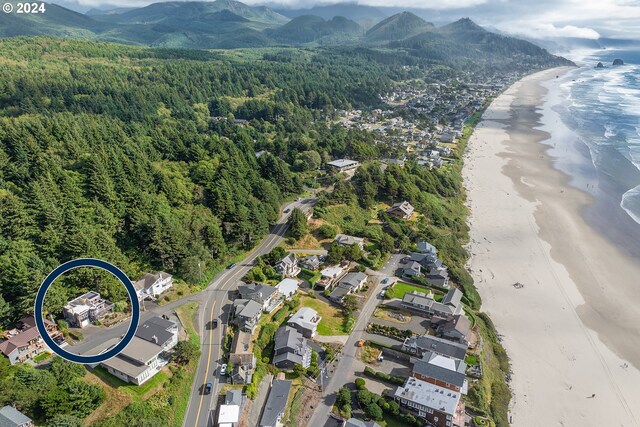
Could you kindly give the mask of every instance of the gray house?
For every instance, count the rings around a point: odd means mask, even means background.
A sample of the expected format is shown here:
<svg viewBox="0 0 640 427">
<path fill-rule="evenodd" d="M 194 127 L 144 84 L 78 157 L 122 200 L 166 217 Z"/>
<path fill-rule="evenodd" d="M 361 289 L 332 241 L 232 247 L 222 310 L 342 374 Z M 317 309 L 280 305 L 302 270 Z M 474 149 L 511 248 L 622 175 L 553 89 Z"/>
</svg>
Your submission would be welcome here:
<svg viewBox="0 0 640 427">
<path fill-rule="evenodd" d="M 312 349 L 308 345 L 307 339 L 302 336 L 296 329 L 288 326 L 283 326 L 276 331 L 274 349 L 273 364 L 277 367 L 284 370 L 292 370 L 297 363 L 306 368 L 310 366 Z"/>
<path fill-rule="evenodd" d="M 266 312 L 270 312 L 274 310 L 279 303 L 277 290 L 275 287 L 259 283 L 252 283 L 248 284 L 245 284 L 238 286 L 238 292 L 241 299 L 256 301 L 260 305 L 262 310 Z"/>
<path fill-rule="evenodd" d="M 403 269 L 403 276 L 410 277 L 417 276 L 421 276 L 422 274 L 422 268 L 421 266 L 418 262 L 414 261 L 409 261 L 411 262 L 407 263 Z"/>
<path fill-rule="evenodd" d="M 275 268 L 276 272 L 286 277 L 294 277 L 298 275 L 301 270 L 298 264 L 298 259 L 294 253 L 290 253 L 275 264 Z"/>
<path fill-rule="evenodd" d="M 16 409 L 11 406 L 5 406 L 0 409 L 0 427 L 33 427 L 34 425 L 31 419 Z"/>
<path fill-rule="evenodd" d="M 462 360 L 464 359 L 468 348 L 467 344 L 454 342 L 447 339 L 437 337 L 429 335 L 407 337 L 402 346 L 402 350 L 420 357 L 427 351 Z"/>
<path fill-rule="evenodd" d="M 253 333 L 253 332 L 258 324 L 262 311 L 262 306 L 254 300 L 248 299 L 237 299 L 233 302 L 235 317 L 234 321 L 242 331 Z"/>
<path fill-rule="evenodd" d="M 259 427 L 276 427 L 281 425 L 281 420 L 284 415 L 285 409 L 287 404 L 292 382 L 288 380 L 274 380 L 271 385 L 268 397 L 263 410 L 262 416 L 259 423 Z"/>
<path fill-rule="evenodd" d="M 322 262 L 321 262 L 320 258 L 316 255 L 312 255 L 307 257 L 299 264 L 303 267 L 310 270 L 314 271 L 318 269 Z"/>
<path fill-rule="evenodd" d="M 434 316 L 439 316 L 445 318 L 456 315 L 462 314 L 463 310 L 463 305 L 461 302 L 462 293 L 457 289 L 453 288 L 446 294 L 441 302 L 435 301 L 434 296 L 432 292 L 426 293 L 416 291 L 412 291 L 405 294 L 402 301 L 402 306 L 408 309 L 413 310 L 425 315 Z"/>
<path fill-rule="evenodd" d="M 302 307 L 293 315 L 288 320 L 287 324 L 295 329 L 306 338 L 313 338 L 316 333 L 318 325 L 322 318 L 318 314 L 316 311 L 308 307 Z"/>
</svg>

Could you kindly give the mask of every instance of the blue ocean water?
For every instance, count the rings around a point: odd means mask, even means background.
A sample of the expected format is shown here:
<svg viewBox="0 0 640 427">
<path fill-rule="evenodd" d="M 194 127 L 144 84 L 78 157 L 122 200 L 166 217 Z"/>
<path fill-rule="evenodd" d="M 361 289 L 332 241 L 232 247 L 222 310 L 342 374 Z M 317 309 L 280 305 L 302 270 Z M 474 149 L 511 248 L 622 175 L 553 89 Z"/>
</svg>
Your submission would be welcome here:
<svg viewBox="0 0 640 427">
<path fill-rule="evenodd" d="M 621 209 L 640 226 L 640 50 L 609 50 L 595 51 L 577 61 L 581 66 L 564 77 L 561 86 L 563 93 L 563 107 L 557 110 L 560 114 L 564 123 L 588 149 L 594 173 L 595 183 L 585 184 L 596 197 L 604 195 L 608 199 L 603 209 Z M 615 58 L 623 59 L 625 65 L 613 67 L 612 63 Z M 606 68 L 594 68 L 598 62 L 602 62 Z"/>
</svg>

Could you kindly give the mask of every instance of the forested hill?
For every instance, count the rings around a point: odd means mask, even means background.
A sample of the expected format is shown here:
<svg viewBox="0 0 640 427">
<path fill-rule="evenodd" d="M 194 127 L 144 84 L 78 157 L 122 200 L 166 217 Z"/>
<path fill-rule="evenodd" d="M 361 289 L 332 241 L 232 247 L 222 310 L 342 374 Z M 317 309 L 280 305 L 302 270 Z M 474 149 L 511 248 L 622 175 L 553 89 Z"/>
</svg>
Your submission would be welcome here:
<svg viewBox="0 0 640 427">
<path fill-rule="evenodd" d="M 333 156 L 374 157 L 372 138 L 360 131 L 328 126 L 319 118 L 320 110 L 376 103 L 378 94 L 389 88 L 389 70 L 357 56 L 302 52 L 293 54 L 299 61 L 285 62 L 244 59 L 235 54 L 223 58 L 206 52 L 154 50 L 114 44 L 45 38 L 0 39 L 0 207 L 0 327 L 33 308 L 34 293 L 46 274 L 65 260 L 85 256 L 102 258 L 120 266 L 133 279 L 152 269 L 163 269 L 191 282 L 198 282 L 201 272 L 222 261 L 228 253 L 249 248 L 265 235 L 285 196 L 300 193 L 307 168 Z M 57 310 L 68 298 L 63 287 L 50 289 L 47 300 L 50 310 Z M 125 299 L 122 287 L 105 283 L 100 290 L 114 300 Z M 253 120 L 249 126 L 234 125 L 233 116 Z M 257 150 L 267 150 L 271 153 L 256 158 Z M 82 289 L 92 282 L 75 283 Z M 210 116 L 225 116 L 214 121 Z"/>
</svg>

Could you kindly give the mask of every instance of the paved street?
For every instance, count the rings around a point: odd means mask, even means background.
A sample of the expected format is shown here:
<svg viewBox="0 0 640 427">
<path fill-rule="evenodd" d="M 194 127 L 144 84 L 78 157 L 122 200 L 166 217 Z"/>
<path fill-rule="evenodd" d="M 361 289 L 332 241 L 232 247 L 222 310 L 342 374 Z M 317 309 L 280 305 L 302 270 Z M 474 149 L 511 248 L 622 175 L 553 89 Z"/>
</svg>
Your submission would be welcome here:
<svg viewBox="0 0 640 427">
<path fill-rule="evenodd" d="M 208 427 L 214 425 L 210 415 L 218 388 L 219 381 L 217 368 L 223 357 L 221 350 L 224 325 L 228 319 L 230 304 L 229 291 L 235 288 L 237 283 L 250 269 L 256 258 L 269 252 L 283 240 L 287 229 L 286 223 L 288 215 L 283 215 L 277 223 L 273 226 L 270 234 L 255 248 L 248 255 L 243 262 L 221 273 L 213 279 L 206 291 L 204 291 L 205 297 L 198 314 L 199 318 L 197 323 L 201 337 L 201 355 L 191 393 L 189 404 L 183 425 L 185 427 Z M 315 202 L 314 198 L 293 202 L 285 206 L 285 210 L 297 207 L 305 211 L 312 207 Z M 203 326 L 215 318 L 221 319 L 221 325 L 212 331 Z M 213 382 L 213 392 L 208 395 L 202 395 L 202 389 L 208 381 Z"/>
<path fill-rule="evenodd" d="M 321 426 L 327 424 L 331 425 L 333 422 L 329 420 L 331 409 L 335 401 L 338 389 L 347 383 L 355 381 L 356 377 L 354 373 L 357 367 L 362 367 L 362 363 L 356 359 L 357 344 L 366 328 L 368 321 L 380 300 L 377 295 L 387 284 L 380 283 L 384 277 L 393 276 L 399 262 L 405 255 L 399 254 L 393 254 L 383 268 L 379 271 L 367 271 L 367 273 L 378 277 L 378 283 L 374 291 L 366 302 L 361 311 L 352 333 L 349 337 L 344 347 L 342 355 L 338 364 L 329 381 L 326 385 L 323 399 L 318 404 L 314 412 L 307 425 L 310 427 L 317 426 Z"/>
</svg>

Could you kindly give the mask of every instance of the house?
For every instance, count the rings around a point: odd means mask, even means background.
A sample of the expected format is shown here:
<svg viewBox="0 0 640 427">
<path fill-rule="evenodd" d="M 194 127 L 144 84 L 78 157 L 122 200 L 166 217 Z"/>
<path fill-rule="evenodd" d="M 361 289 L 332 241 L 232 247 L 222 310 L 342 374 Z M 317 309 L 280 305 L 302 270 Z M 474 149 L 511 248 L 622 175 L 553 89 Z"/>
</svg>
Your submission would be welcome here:
<svg viewBox="0 0 640 427">
<path fill-rule="evenodd" d="M 334 242 L 335 242 L 342 246 L 350 246 L 356 244 L 361 248 L 359 249 L 364 249 L 364 239 L 362 238 L 352 236 L 343 234 L 337 234 L 334 240 Z"/>
<path fill-rule="evenodd" d="M 434 258 L 437 254 L 437 249 L 431 244 L 425 241 L 418 241 L 417 244 L 417 248 L 418 252 L 425 254 L 429 253 L 433 254 Z"/>
<path fill-rule="evenodd" d="M 232 384 L 246 384 L 250 383 L 256 368 L 256 360 L 253 351 L 253 343 L 250 332 L 238 330 L 234 336 L 231 347 L 231 351 L 229 357 L 229 361 L 233 366 L 229 374 Z"/>
<path fill-rule="evenodd" d="M 111 374 L 126 382 L 137 385 L 141 385 L 150 379 L 168 363 L 169 357 L 166 353 L 177 344 L 178 328 L 177 323 L 160 317 L 155 316 L 140 325 L 134 337 L 124 350 L 116 356 L 100 364 Z"/>
<path fill-rule="evenodd" d="M 344 426 L 342 427 L 381 427 L 379 424 L 373 421 L 363 421 L 355 418 L 351 418 L 347 420 L 346 419 Z"/>
<path fill-rule="evenodd" d="M 316 311 L 308 307 L 301 307 L 294 315 L 290 317 L 287 323 L 290 326 L 294 328 L 306 338 L 313 338 L 316 333 L 318 325 L 322 318 L 318 314 Z"/>
<path fill-rule="evenodd" d="M 12 406 L 5 406 L 0 409 L 0 427 L 32 427 L 34 426 L 33 422 L 30 418 L 23 414 Z"/>
<path fill-rule="evenodd" d="M 294 253 L 290 253 L 275 264 L 275 268 L 276 272 L 286 277 L 294 277 L 298 275 L 301 270 L 298 264 L 298 259 Z"/>
<path fill-rule="evenodd" d="M 349 273 L 339 280 L 338 285 L 334 289 L 328 297 L 336 301 L 341 302 L 346 295 L 354 293 L 360 290 L 367 280 L 367 275 L 363 273 L 359 272 Z"/>
<path fill-rule="evenodd" d="M 253 333 L 253 332 L 258 324 L 263 308 L 264 307 L 252 299 L 236 299 L 233 303 L 235 317 L 234 321 L 242 331 Z"/>
<path fill-rule="evenodd" d="M 153 274 L 149 273 L 145 274 L 142 278 L 134 283 L 134 286 L 140 300 L 150 297 L 155 298 L 172 287 L 173 283 L 172 277 L 170 274 L 163 272 L 157 272 Z"/>
<path fill-rule="evenodd" d="M 26 316 L 18 323 L 14 329 L 6 331 L 4 335 L 5 339 L 0 342 L 0 352 L 8 358 L 11 365 L 29 360 L 44 352 L 48 351 L 48 348 L 42 339 L 38 330 L 35 324 L 35 320 L 33 316 Z M 43 319 L 47 330 L 51 338 L 59 344 L 63 341 L 62 335 L 58 330 L 55 324 L 47 319 Z"/>
<path fill-rule="evenodd" d="M 329 289 L 335 282 L 335 280 L 343 274 L 344 270 L 341 266 L 337 265 L 333 265 L 326 268 L 321 271 L 321 278 L 316 282 L 315 286 L 316 288 Z"/>
<path fill-rule="evenodd" d="M 394 393 L 394 398 L 402 407 L 407 409 L 423 419 L 426 420 L 428 425 L 436 427 L 465 427 L 465 417 L 464 404 L 461 400 L 461 394 L 456 392 L 413 377 L 409 377 L 403 386 L 399 386 Z"/>
<path fill-rule="evenodd" d="M 280 304 L 279 295 L 275 287 L 263 284 L 255 283 L 246 284 L 240 285 L 237 289 L 241 299 L 247 299 L 259 303 L 263 312 L 270 313 Z"/>
<path fill-rule="evenodd" d="M 328 167 L 339 172 L 345 172 L 357 169 L 361 164 L 357 161 L 345 159 L 339 159 L 327 163 Z"/>
<path fill-rule="evenodd" d="M 444 132 L 440 137 L 440 142 L 447 143 L 453 143 L 455 140 L 455 133 L 453 132 Z"/>
<path fill-rule="evenodd" d="M 395 165 L 399 167 L 403 168 L 405 164 L 405 160 L 403 159 L 386 159 L 382 160 L 382 162 L 387 165 Z"/>
<path fill-rule="evenodd" d="M 287 370 L 292 370 L 297 363 L 306 368 L 310 366 L 312 349 L 308 346 L 307 339 L 293 327 L 287 326 L 283 326 L 276 331 L 274 339 L 274 354 L 272 363 L 280 369 Z"/>
<path fill-rule="evenodd" d="M 287 404 L 292 382 L 288 380 L 274 380 L 272 383 L 267 400 L 263 409 L 262 416 L 259 423 L 259 427 L 278 427 L 282 425 L 281 420 L 284 415 L 285 409 Z"/>
<path fill-rule="evenodd" d="M 413 261 L 409 261 L 405 266 L 402 271 L 403 276 L 406 277 L 421 276 L 422 274 L 422 267 L 419 262 Z"/>
<path fill-rule="evenodd" d="M 300 263 L 301 267 L 314 271 L 318 269 L 322 262 L 318 256 L 316 255 L 310 255 L 312 256 L 308 256 Z"/>
<path fill-rule="evenodd" d="M 411 217 L 414 211 L 414 207 L 407 201 L 404 201 L 400 203 L 396 203 L 390 207 L 386 212 L 390 214 L 404 219 L 407 219 Z"/>
<path fill-rule="evenodd" d="M 444 287 L 448 287 L 449 278 L 448 269 L 441 260 L 437 258 L 435 247 L 434 251 L 420 252 L 414 252 L 403 260 L 406 264 L 410 264 L 410 266 L 405 268 L 404 275 L 409 277 L 414 275 L 415 267 L 415 262 L 420 264 L 422 273 L 429 282 L 434 285 Z M 425 246 L 424 249 L 429 250 Z"/>
<path fill-rule="evenodd" d="M 468 344 L 470 337 L 470 320 L 463 314 L 458 314 L 456 315 L 447 317 L 447 319 L 436 326 L 436 335 L 440 337 L 461 343 Z"/>
<path fill-rule="evenodd" d="M 401 303 L 403 307 L 431 316 L 439 316 L 444 317 L 462 314 L 463 310 L 463 305 L 461 302 L 462 293 L 457 289 L 453 288 L 446 294 L 441 302 L 436 302 L 432 291 L 427 294 L 413 290 L 405 294 Z"/>
<path fill-rule="evenodd" d="M 408 337 L 406 338 L 402 346 L 402 351 L 416 355 L 421 358 L 426 351 L 430 351 L 437 354 L 463 360 L 465 358 L 468 347 L 466 344 L 451 341 L 446 339 L 428 335 Z"/>
<path fill-rule="evenodd" d="M 176 322 L 158 316 L 154 316 L 139 326 L 136 332 L 135 336 L 158 345 L 164 351 L 170 351 L 178 343 L 178 327 Z"/>
<path fill-rule="evenodd" d="M 234 389 L 233 390 L 229 390 L 225 396 L 224 404 L 220 405 L 218 413 L 218 427 L 237 427 L 240 418 L 240 414 L 244 401 L 241 389 Z"/>
<path fill-rule="evenodd" d="M 423 354 L 422 358 L 412 358 L 411 361 L 413 363 L 412 376 L 416 378 L 450 390 L 466 394 L 466 364 L 463 360 L 441 355 L 427 350 Z"/>
<path fill-rule="evenodd" d="M 288 299 L 292 298 L 296 293 L 299 287 L 299 281 L 295 279 L 289 278 L 285 278 L 275 286 L 275 287 L 278 292 L 283 298 Z"/>
<path fill-rule="evenodd" d="M 65 319 L 70 326 L 74 326 L 82 328 L 93 322 L 103 319 L 107 313 L 111 312 L 114 306 L 111 302 L 101 298 L 98 292 L 90 291 L 68 302 L 63 309 L 63 315 Z"/>
</svg>

